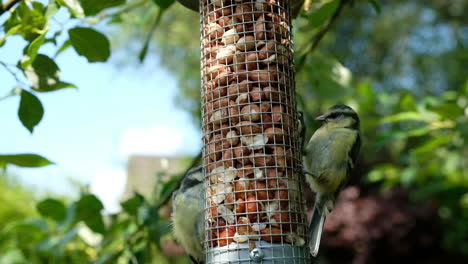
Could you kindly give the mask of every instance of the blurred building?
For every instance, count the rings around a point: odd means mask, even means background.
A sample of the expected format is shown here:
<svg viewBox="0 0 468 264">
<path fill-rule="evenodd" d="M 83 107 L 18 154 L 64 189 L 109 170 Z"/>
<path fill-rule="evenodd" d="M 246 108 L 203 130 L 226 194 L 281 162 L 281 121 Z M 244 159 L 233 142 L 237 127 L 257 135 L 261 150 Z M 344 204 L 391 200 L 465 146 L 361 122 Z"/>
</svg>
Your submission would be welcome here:
<svg viewBox="0 0 468 264">
<path fill-rule="evenodd" d="M 147 197 L 151 195 L 157 182 L 164 182 L 174 175 L 182 172 L 186 169 L 184 159 L 183 157 L 170 157 L 154 156 L 134 155 L 129 158 L 127 166 L 127 181 L 124 192 L 120 200 L 125 200 L 132 196 L 135 191 Z"/>
</svg>

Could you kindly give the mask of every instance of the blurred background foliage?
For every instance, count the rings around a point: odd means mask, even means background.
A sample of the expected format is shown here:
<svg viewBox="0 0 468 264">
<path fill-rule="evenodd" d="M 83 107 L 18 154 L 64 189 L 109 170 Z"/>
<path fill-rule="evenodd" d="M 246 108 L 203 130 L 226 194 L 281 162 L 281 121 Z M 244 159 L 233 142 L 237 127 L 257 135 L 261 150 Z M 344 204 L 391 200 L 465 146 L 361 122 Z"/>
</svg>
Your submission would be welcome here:
<svg viewBox="0 0 468 264">
<path fill-rule="evenodd" d="M 296 50 L 298 106 L 305 114 L 309 138 L 317 125 L 312 119 L 322 110 L 338 102 L 344 102 L 357 109 L 362 119 L 363 146 L 355 180 L 342 196 L 335 212 L 325 228 L 324 249 L 318 263 L 391 263 L 397 261 L 405 263 L 468 263 L 468 45 L 468 2 L 463 0 L 382 0 L 378 1 L 316 0 L 311 2 L 310 11 L 303 11 L 294 22 L 294 42 Z M 37 201 L 32 193 L 23 189 L 5 172 L 0 179 L 0 263 L 189 263 L 177 251 L 170 235 L 168 208 L 163 204 L 177 184 L 177 178 L 155 187 L 153 198 L 147 199 L 138 194 L 122 203 L 122 211 L 114 215 L 103 214 L 103 204 L 84 188 L 77 200 L 48 198 Z M 61 0 L 51 1 L 47 7 L 35 1 L 28 7 L 23 1 L 12 14 L 2 12 L 2 16 L 10 16 L 3 26 L 5 34 L 0 43 L 12 34 L 20 34 L 31 43 L 25 49 L 25 57 L 19 59 L 18 70 L 54 66 L 48 72 L 34 71 L 40 77 L 54 76 L 55 64 L 51 58 L 38 56 L 36 46 L 55 39 L 41 38 L 44 29 L 53 9 L 50 3 L 67 7 L 73 19 L 80 21 L 82 29 L 69 30 L 70 39 L 57 44 L 57 53 L 71 46 L 91 62 L 107 60 L 107 37 L 92 29 L 95 25 L 108 24 L 107 36 L 116 43 L 113 54 L 126 64 L 145 59 L 147 53 L 153 53 L 177 79 L 180 89 L 177 99 L 180 106 L 192 113 L 195 124 L 200 124 L 200 91 L 198 14 L 168 0 L 103 1 L 101 5 L 91 6 L 89 1 Z M 21 96 L 25 108 L 41 109 L 33 94 L 73 86 L 56 78 L 54 85 L 35 82 L 32 76 L 30 86 L 16 88 L 7 96 Z M 48 164 L 38 156 L 18 159 L 3 155 L 0 159 L 0 165 L 39 166 Z M 73 37 L 73 33 L 92 41 L 100 38 L 98 54 L 91 52 Z M 26 113 L 18 117 L 31 132 L 41 118 Z M 343 7 L 336 20 L 331 20 L 339 6 Z M 327 31 L 321 40 L 317 38 L 325 27 Z M 356 214 L 347 218 L 350 211 Z"/>
</svg>

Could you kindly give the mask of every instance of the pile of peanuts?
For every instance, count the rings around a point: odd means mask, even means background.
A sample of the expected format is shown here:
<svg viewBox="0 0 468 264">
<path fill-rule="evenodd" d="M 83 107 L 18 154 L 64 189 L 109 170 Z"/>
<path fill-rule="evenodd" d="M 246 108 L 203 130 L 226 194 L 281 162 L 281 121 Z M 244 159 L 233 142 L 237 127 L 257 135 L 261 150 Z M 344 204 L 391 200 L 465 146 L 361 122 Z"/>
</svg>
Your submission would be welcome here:
<svg viewBox="0 0 468 264">
<path fill-rule="evenodd" d="M 271 0 L 201 0 L 202 16 L 202 83 L 204 150 L 204 164 L 207 177 L 207 240 L 210 246 L 224 246 L 233 242 L 244 243 L 259 239 L 270 242 L 285 242 L 301 246 L 305 244 L 304 237 L 305 224 L 304 205 L 302 201 L 300 179 L 300 142 L 297 127 L 297 113 L 295 109 L 293 82 L 294 76 L 292 65 L 292 46 L 287 5 L 289 1 Z"/>
</svg>

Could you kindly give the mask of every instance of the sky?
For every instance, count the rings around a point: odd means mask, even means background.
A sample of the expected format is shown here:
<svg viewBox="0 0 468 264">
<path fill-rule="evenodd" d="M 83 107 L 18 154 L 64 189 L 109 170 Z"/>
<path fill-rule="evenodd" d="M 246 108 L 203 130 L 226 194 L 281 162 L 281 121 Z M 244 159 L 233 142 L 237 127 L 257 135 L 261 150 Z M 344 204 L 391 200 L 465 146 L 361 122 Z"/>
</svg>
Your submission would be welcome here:
<svg viewBox="0 0 468 264">
<path fill-rule="evenodd" d="M 162 68 L 157 57 L 148 57 L 143 65 L 116 66 L 115 59 L 104 63 L 89 63 L 72 49 L 68 49 L 55 60 L 60 67 L 62 80 L 76 85 L 79 89 L 65 89 L 50 93 L 37 94 L 45 109 L 44 117 L 32 134 L 21 124 L 17 116 L 19 97 L 13 97 L 0 101 L 0 154 L 33 153 L 43 155 L 56 164 L 46 167 L 29 169 L 10 166 L 8 172 L 17 176 L 23 184 L 43 195 L 49 193 L 71 196 L 77 195 L 78 190 L 74 182 L 89 184 L 90 190 L 102 200 L 108 213 L 119 210 L 118 199 L 123 191 L 126 180 L 126 163 L 129 155 L 136 154 L 173 156 L 180 155 L 195 155 L 201 147 L 201 132 L 196 128 L 188 113 L 176 107 L 175 96 L 177 89 L 177 84 L 172 74 Z M 20 56 L 22 41 L 19 37 L 9 38 L 5 46 L 0 49 L 0 61 L 15 65 Z M 0 66 L 0 97 L 8 93 L 16 84 L 15 79 Z M 48 51 L 46 46 L 43 53 Z"/>
</svg>

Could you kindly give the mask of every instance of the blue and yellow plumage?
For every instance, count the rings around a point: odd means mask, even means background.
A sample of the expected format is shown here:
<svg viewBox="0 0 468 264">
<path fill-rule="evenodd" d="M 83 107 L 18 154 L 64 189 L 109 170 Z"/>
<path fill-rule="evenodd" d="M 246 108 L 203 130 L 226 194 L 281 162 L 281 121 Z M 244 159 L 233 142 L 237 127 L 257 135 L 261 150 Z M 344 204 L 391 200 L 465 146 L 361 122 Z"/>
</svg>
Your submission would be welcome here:
<svg viewBox="0 0 468 264">
<path fill-rule="evenodd" d="M 306 178 L 307 182 L 313 191 L 316 192 L 316 199 L 312 219 L 309 228 L 309 245 L 311 254 L 315 257 L 318 253 L 322 231 L 326 217 L 334 207 L 335 200 L 341 190 L 346 184 L 355 165 L 360 146 L 360 133 L 359 128 L 360 124 L 359 117 L 353 109 L 345 105 L 336 105 L 328 109 L 324 115 L 318 117 L 317 120 L 323 122 L 322 126 L 314 133 L 306 147 L 305 152 L 304 166 L 306 171 Z"/>
<path fill-rule="evenodd" d="M 204 174 L 201 166 L 191 169 L 184 177 L 178 190 L 173 194 L 172 201 L 173 209 L 172 218 L 173 234 L 176 239 L 182 246 L 190 257 L 193 262 L 201 264 L 205 262 L 205 256 L 203 250 L 203 243 L 205 234 L 204 219 L 204 203 L 203 205 L 205 191 L 203 184 L 203 180 Z"/>
</svg>

